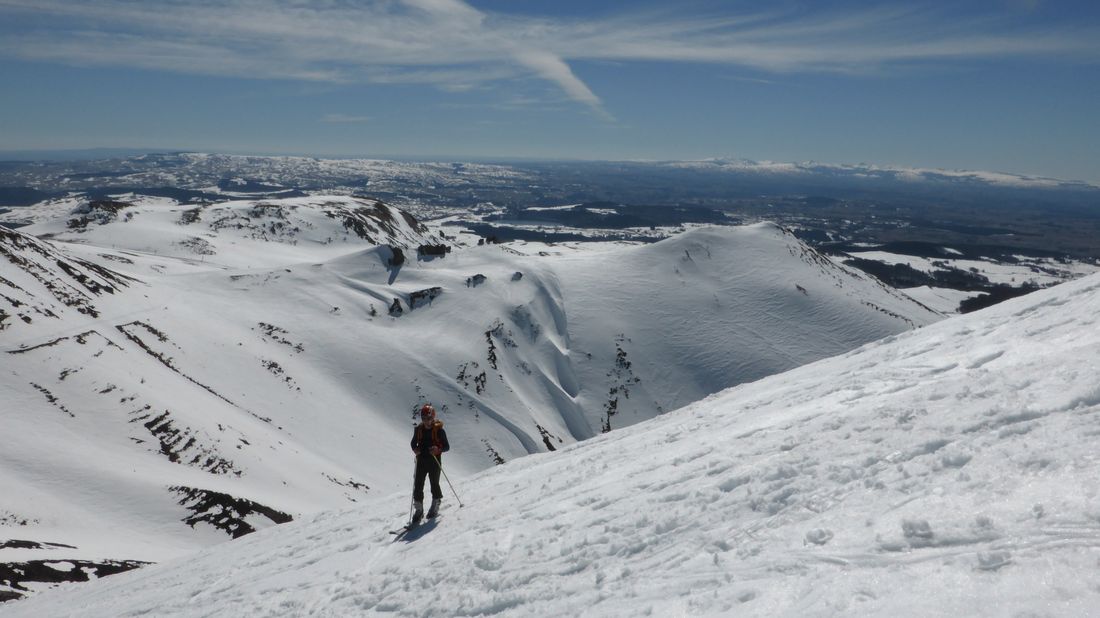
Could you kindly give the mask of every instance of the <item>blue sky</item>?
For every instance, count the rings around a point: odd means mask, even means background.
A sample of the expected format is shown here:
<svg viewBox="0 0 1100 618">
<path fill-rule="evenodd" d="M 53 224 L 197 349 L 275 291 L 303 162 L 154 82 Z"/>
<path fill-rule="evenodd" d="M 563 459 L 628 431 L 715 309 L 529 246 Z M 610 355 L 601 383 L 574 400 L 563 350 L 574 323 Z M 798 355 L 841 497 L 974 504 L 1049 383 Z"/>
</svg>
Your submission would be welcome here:
<svg viewBox="0 0 1100 618">
<path fill-rule="evenodd" d="M 502 158 L 671 159 L 722 157 L 997 170 L 1100 182 L 1100 3 L 1027 0 L 927 3 L 804 2 L 505 0 L 95 0 L 0 0 L 0 150 L 123 147 L 296 154 Z"/>
</svg>

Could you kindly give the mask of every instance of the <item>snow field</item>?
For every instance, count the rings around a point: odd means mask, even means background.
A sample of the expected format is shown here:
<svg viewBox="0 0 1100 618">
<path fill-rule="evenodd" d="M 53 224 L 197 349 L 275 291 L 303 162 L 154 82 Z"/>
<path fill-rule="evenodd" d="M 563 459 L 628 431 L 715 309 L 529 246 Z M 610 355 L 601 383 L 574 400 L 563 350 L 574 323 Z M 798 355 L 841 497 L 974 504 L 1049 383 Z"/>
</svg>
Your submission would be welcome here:
<svg viewBox="0 0 1100 618">
<path fill-rule="evenodd" d="M 948 288 L 938 288 L 927 286 L 921 286 L 912 288 L 905 288 L 900 290 L 908 296 L 921 303 L 931 308 L 946 314 L 952 314 L 957 313 L 960 303 L 968 298 L 985 294 L 956 290 Z"/>
<path fill-rule="evenodd" d="M 404 491 L 357 510 L 323 513 L 166 563 L 0 607 L 0 616 L 203 616 L 494 615 L 507 616 L 770 615 L 827 616 L 840 614 L 941 616 L 1094 615 L 1100 607 L 1100 459 L 1092 445 L 1100 430 L 1100 390 L 1094 378 L 1100 357 L 1100 281 L 1094 276 L 861 347 L 852 352 L 724 391 L 675 412 L 550 453 L 528 456 L 456 482 L 466 507 L 458 509 L 449 495 L 442 517 L 395 543 L 386 531 L 400 524 L 408 505 Z"/>
<path fill-rule="evenodd" d="M 576 247 L 551 256 L 517 254 L 509 245 L 457 248 L 445 258 L 417 259 L 411 248 L 400 268 L 389 264 L 391 251 L 359 240 L 325 244 L 294 235 L 263 238 L 274 222 L 289 220 L 318 239 L 347 231 L 340 221 L 317 213 L 347 198 L 297 198 L 209 206 L 191 226 L 213 225 L 217 211 L 249 226 L 210 228 L 209 244 L 217 250 L 203 262 L 173 240 L 194 233 L 162 204 L 135 206 L 132 215 L 72 232 L 64 222 L 42 223 L 40 228 L 89 243 L 110 237 L 119 248 L 67 244 L 34 263 L 64 288 L 81 289 L 79 283 L 52 263 L 69 251 L 138 279 L 110 294 L 88 295 L 95 317 L 59 302 L 24 270 L 9 276 L 26 298 L 59 317 L 34 313 L 31 323 L 13 319 L 3 334 L 3 383 L 19 406 L 5 410 L 0 487 L 19 499 L 2 507 L 27 526 L 1 526 L 8 538 L 76 547 L 0 548 L 0 561 L 116 558 L 157 561 L 230 538 L 226 535 L 333 508 L 372 503 L 408 485 L 410 419 L 420 401 L 435 402 L 456 446 L 446 461 L 455 478 L 599 434 L 614 401 L 613 428 L 629 426 L 728 386 L 850 349 L 863 342 L 937 319 L 936 315 L 857 273 L 836 267 L 774 225 L 696 230 L 656 245 Z M 414 293 L 435 288 L 439 295 L 411 306 Z M 395 297 L 403 309 L 399 317 L 387 314 Z M 141 249 L 155 240 L 162 245 L 151 255 Z M 221 532 L 209 525 L 229 514 Z"/>
</svg>

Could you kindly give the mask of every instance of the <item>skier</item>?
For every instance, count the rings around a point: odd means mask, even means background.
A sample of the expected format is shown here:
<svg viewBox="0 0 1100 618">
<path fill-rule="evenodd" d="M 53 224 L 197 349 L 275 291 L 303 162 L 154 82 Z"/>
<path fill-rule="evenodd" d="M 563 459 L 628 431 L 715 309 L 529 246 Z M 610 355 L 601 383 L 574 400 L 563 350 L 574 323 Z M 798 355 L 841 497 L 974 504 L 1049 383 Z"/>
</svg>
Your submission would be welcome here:
<svg viewBox="0 0 1100 618">
<path fill-rule="evenodd" d="M 441 499 L 443 494 L 439 482 L 441 470 L 441 454 L 449 450 L 449 443 L 441 421 L 436 420 L 434 407 L 428 403 L 420 408 L 421 421 L 415 428 L 411 446 L 416 458 L 413 494 L 414 510 L 412 520 L 414 524 L 419 522 L 423 516 L 424 482 L 426 477 L 430 478 L 432 501 L 427 516 L 433 519 L 438 513 Z"/>
</svg>

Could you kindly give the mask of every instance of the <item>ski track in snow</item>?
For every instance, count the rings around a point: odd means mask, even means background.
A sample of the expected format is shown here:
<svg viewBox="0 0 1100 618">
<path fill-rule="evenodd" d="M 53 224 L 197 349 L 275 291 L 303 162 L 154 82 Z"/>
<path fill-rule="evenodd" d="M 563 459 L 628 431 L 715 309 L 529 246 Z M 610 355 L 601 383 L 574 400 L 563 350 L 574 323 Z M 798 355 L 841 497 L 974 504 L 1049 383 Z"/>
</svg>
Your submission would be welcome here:
<svg viewBox="0 0 1100 618">
<path fill-rule="evenodd" d="M 1100 310 L 1100 279 L 1094 276 L 864 346 L 854 351 L 719 393 L 677 411 L 550 453 L 533 455 L 455 482 L 466 506 L 458 509 L 448 491 L 443 520 L 400 542 L 388 534 L 407 512 L 407 494 L 399 493 L 356 510 L 326 512 L 169 562 L 1 606 L 0 616 L 337 616 L 360 615 L 431 616 L 907 615 L 932 616 L 1085 616 L 1100 613 L 1100 456 L 1093 445 L 1100 433 L 1100 339 L 1094 317 Z"/>
</svg>

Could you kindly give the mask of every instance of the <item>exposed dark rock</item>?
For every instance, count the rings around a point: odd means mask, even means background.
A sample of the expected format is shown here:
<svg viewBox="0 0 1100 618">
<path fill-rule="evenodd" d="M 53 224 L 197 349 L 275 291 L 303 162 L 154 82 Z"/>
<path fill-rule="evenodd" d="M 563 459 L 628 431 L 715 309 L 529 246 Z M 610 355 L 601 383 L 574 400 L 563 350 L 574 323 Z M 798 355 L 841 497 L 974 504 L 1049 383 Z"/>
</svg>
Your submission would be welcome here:
<svg viewBox="0 0 1100 618">
<path fill-rule="evenodd" d="M 201 207 L 185 210 L 181 214 L 179 222 L 182 225 L 187 225 L 199 222 L 201 213 Z"/>
<path fill-rule="evenodd" d="M 36 383 L 31 382 L 30 385 L 44 395 L 48 402 L 69 416 L 75 419 L 75 415 L 69 410 L 46 388 Z"/>
<path fill-rule="evenodd" d="M 392 246 L 391 244 L 390 248 L 392 252 L 392 256 L 389 261 L 389 266 L 394 267 L 403 265 L 406 259 L 404 255 L 403 251 L 400 247 Z"/>
<path fill-rule="evenodd" d="M 156 336 L 160 342 L 171 343 L 165 334 L 145 322 L 136 321 L 126 324 L 116 325 L 116 329 L 125 335 L 129 340 L 137 345 L 162 364 L 185 379 L 202 388 L 214 396 L 264 422 L 271 423 L 271 418 L 261 416 L 235 403 L 209 386 L 186 374 L 174 365 L 173 359 L 154 349 L 133 331 L 138 328 L 142 328 Z"/>
<path fill-rule="evenodd" d="M 119 286 L 126 286 L 134 279 L 89 262 L 64 255 L 49 244 L 37 238 L 0 227 L 0 256 L 37 281 L 58 302 L 88 316 L 98 317 L 99 312 L 93 303 L 94 296 L 106 293 L 114 294 Z M 8 319 L 16 316 L 26 324 L 34 323 L 34 316 L 56 319 L 60 317 L 53 309 L 57 307 L 49 299 L 15 284 L 7 278 L 0 277 L 0 285 L 10 289 L 0 297 L 15 312 L 3 311 L 0 315 L 0 329 L 16 324 Z"/>
<path fill-rule="evenodd" d="M 394 298 L 393 302 L 388 309 L 389 315 L 394 316 L 398 316 L 402 315 L 404 311 L 402 307 L 398 298 Z"/>
<path fill-rule="evenodd" d="M 264 368 L 283 381 L 289 388 L 300 391 L 300 387 L 297 387 L 295 381 L 291 376 L 287 375 L 285 371 L 279 363 L 273 360 L 260 360 Z"/>
<path fill-rule="evenodd" d="M 497 365 L 498 361 L 495 344 L 493 340 L 493 335 L 496 324 L 488 330 L 484 332 L 488 345 L 487 360 L 492 368 L 495 370 L 499 370 Z"/>
<path fill-rule="evenodd" d="M 410 309 L 415 309 L 429 303 L 444 292 L 441 287 L 432 287 L 425 289 L 412 292 L 409 296 L 409 305 Z"/>
<path fill-rule="evenodd" d="M 35 560 L 23 562 L 0 563 L 0 582 L 13 589 L 13 591 L 0 591 L 0 601 L 17 600 L 33 590 L 25 584 L 35 583 L 56 584 L 68 582 L 87 582 L 93 576 L 97 578 L 119 573 L 150 564 L 146 562 L 129 560 L 124 561 L 108 560 L 103 561 L 69 560 Z"/>
<path fill-rule="evenodd" d="M 330 209 L 323 211 L 326 216 L 341 221 L 345 229 L 362 239 L 372 242 L 381 241 L 383 235 L 391 237 L 397 236 L 399 231 L 396 217 L 400 215 L 406 226 L 416 233 L 427 234 L 427 228 L 408 213 L 392 207 L 378 200 L 356 196 L 354 197 L 362 206 L 351 208 L 337 204 L 330 205 Z"/>
<path fill-rule="evenodd" d="M 60 343 L 71 339 L 75 340 L 78 344 L 85 345 L 90 337 L 94 335 L 104 340 L 107 346 L 116 348 L 121 350 L 122 348 L 96 331 L 97 330 L 91 330 L 69 337 L 62 337 L 34 346 L 7 351 L 10 354 L 21 354 L 33 351 L 41 348 L 54 346 Z"/>
<path fill-rule="evenodd" d="M 423 256 L 444 256 L 451 251 L 451 246 L 444 244 L 425 244 L 418 247 L 418 255 Z"/>
<path fill-rule="evenodd" d="M 476 287 L 483 283 L 487 280 L 486 276 L 482 274 L 476 274 L 471 277 L 467 277 L 466 283 L 467 287 Z"/>
<path fill-rule="evenodd" d="M 628 360 L 627 353 L 622 347 L 631 340 L 623 334 L 619 334 L 615 339 L 616 347 L 616 356 L 614 365 L 611 370 L 606 373 L 607 377 L 612 378 L 613 385 L 609 389 L 608 399 L 604 406 L 605 418 L 601 428 L 602 433 L 611 432 L 611 420 L 619 411 L 620 395 L 628 400 L 630 396 L 630 386 L 641 382 L 641 379 L 634 375 L 632 369 L 632 362 Z"/>
<path fill-rule="evenodd" d="M 205 445 L 201 442 L 210 440 L 209 436 L 204 436 L 201 432 L 185 426 L 178 426 L 168 410 L 155 417 L 147 412 L 148 407 L 135 411 L 136 416 L 129 422 L 146 421 L 141 423 L 159 443 L 160 447 L 158 452 L 174 463 L 195 467 L 213 474 L 225 474 L 232 473 L 240 477 L 241 471 L 236 469 L 233 462 L 221 456 L 215 447 Z"/>
<path fill-rule="evenodd" d="M 125 257 L 109 254 L 98 254 L 103 258 L 114 261 L 126 264 L 134 264 L 133 260 Z"/>
<path fill-rule="evenodd" d="M 56 263 L 59 268 L 94 294 L 99 294 L 103 292 L 114 294 L 115 290 L 112 286 L 102 284 L 88 277 L 85 273 L 81 272 L 69 264 L 62 260 L 57 260 Z"/>
<path fill-rule="evenodd" d="M 504 465 L 506 462 L 496 449 L 493 447 L 487 439 L 483 439 L 482 441 L 486 448 L 486 450 L 495 465 Z"/>
<path fill-rule="evenodd" d="M 255 531 L 254 527 L 246 521 L 247 517 L 257 514 L 264 516 L 275 524 L 287 523 L 293 520 L 292 516 L 272 508 L 247 499 L 237 498 L 227 494 L 215 491 L 183 486 L 172 486 L 168 490 L 180 495 L 179 505 L 186 507 L 193 514 L 182 521 L 192 527 L 199 523 L 207 523 L 227 533 L 233 538 L 238 538 Z"/>
<path fill-rule="evenodd" d="M 111 200 L 93 200 L 73 210 L 72 214 L 80 215 L 71 219 L 66 223 L 69 229 L 80 231 L 84 231 L 89 223 L 106 224 L 117 219 L 119 213 L 124 209 L 133 206 L 131 203 Z"/>
<path fill-rule="evenodd" d="M 304 346 L 300 343 L 294 343 L 285 336 L 290 334 L 286 330 L 271 324 L 260 322 L 258 325 L 267 339 L 293 348 L 296 352 L 300 353 L 304 351 Z"/>
<path fill-rule="evenodd" d="M 562 439 L 552 434 L 542 426 L 538 424 L 536 424 L 537 429 L 542 437 L 544 444 L 550 452 L 557 451 L 553 441 L 555 438 L 559 444 L 563 443 Z"/>
<path fill-rule="evenodd" d="M 456 381 L 461 384 L 465 389 L 469 390 L 469 381 L 470 377 L 469 370 L 475 370 L 480 367 L 476 360 L 459 365 L 459 371 L 456 377 Z"/>
<path fill-rule="evenodd" d="M 369 486 L 363 483 L 350 478 L 345 481 L 342 481 L 326 473 L 321 474 L 329 481 L 339 486 L 352 489 L 364 494 L 370 490 Z M 345 493 L 345 497 L 352 502 L 357 502 L 356 498 L 349 493 Z"/>
<path fill-rule="evenodd" d="M 51 543 L 47 542 L 43 543 L 32 541 L 12 539 L 7 541 L 0 542 L 0 549 L 10 548 L 15 549 L 55 549 L 59 548 L 72 549 L 78 549 L 74 546 L 57 543 Z"/>
<path fill-rule="evenodd" d="M 216 251 L 210 242 L 200 237 L 191 237 L 175 243 L 185 248 L 198 255 L 215 255 Z"/>
</svg>

